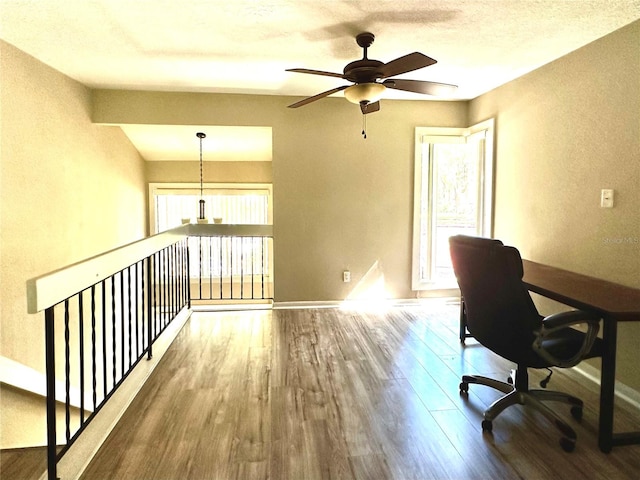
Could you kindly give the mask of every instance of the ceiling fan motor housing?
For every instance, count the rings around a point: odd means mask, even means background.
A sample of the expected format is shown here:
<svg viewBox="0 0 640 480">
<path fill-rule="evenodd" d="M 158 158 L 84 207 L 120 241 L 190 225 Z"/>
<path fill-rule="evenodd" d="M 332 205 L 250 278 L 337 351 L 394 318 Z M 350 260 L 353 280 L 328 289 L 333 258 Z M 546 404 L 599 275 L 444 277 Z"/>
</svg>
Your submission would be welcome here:
<svg viewBox="0 0 640 480">
<path fill-rule="evenodd" d="M 373 82 L 382 76 L 380 69 L 384 64 L 383 62 L 376 60 L 362 59 L 349 63 L 344 69 L 344 78 L 355 83 L 368 83 Z"/>
</svg>

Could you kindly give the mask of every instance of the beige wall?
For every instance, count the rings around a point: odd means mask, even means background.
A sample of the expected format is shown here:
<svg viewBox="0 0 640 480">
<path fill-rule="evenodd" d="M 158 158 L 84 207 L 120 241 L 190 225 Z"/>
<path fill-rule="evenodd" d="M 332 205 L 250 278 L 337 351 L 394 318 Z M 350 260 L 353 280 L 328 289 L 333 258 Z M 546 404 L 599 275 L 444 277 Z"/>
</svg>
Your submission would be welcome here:
<svg viewBox="0 0 640 480">
<path fill-rule="evenodd" d="M 203 182 L 236 183 L 272 183 L 272 178 L 271 162 L 231 161 L 223 161 L 219 162 L 203 161 Z M 200 177 L 199 163 L 190 161 L 146 161 L 145 166 L 145 173 L 148 183 L 177 182 L 185 182 L 189 183 L 198 182 Z"/>
<path fill-rule="evenodd" d="M 357 107 L 340 98 L 331 98 L 287 113 L 289 127 L 274 130 L 274 150 L 275 282 L 276 301 L 334 300 L 347 298 L 371 269 L 373 278 L 367 278 L 367 285 L 384 280 L 386 296 L 393 298 L 413 298 L 417 294 L 411 291 L 411 269 L 414 147 L 415 126 L 465 126 L 466 104 L 461 102 L 433 102 L 381 101 L 381 111 L 367 116 L 367 140 L 360 136 L 362 117 Z M 342 283 L 342 272 L 345 268 L 351 271 L 352 283 Z"/>
<path fill-rule="evenodd" d="M 382 111 L 368 116 L 368 139 L 361 138 L 362 116 L 358 108 L 341 98 L 328 98 L 300 109 L 285 108 L 293 101 L 292 97 L 108 91 L 94 91 L 94 121 L 115 124 L 141 123 L 146 124 L 238 125 L 269 126 L 273 129 L 273 149 L 275 292 L 276 301 L 305 301 L 345 299 L 374 264 L 377 277 L 384 275 L 388 296 L 396 298 L 408 298 L 416 295 L 410 290 L 414 143 L 415 126 L 466 126 L 467 105 L 463 102 L 432 102 L 382 101 Z M 352 271 L 352 284 L 342 283 L 342 272 L 346 267 Z"/>
<path fill-rule="evenodd" d="M 0 132 L 0 248 L 1 262 L 0 273 L 1 355 L 40 371 L 44 371 L 43 315 L 27 315 L 26 296 L 26 280 L 145 236 L 146 189 L 144 179 L 144 163 L 119 127 L 106 127 L 93 124 L 90 117 L 91 102 L 89 89 L 53 70 L 10 45 L 0 41 Z M 17 412 L 2 404 L 2 447 L 19 446 L 11 442 L 15 437 L 5 420 Z"/>
<path fill-rule="evenodd" d="M 470 124 L 495 115 L 497 124 L 497 140 L 495 236 L 519 248 L 524 257 L 634 287 L 640 288 L 640 21 L 620 30 L 471 102 L 469 112 Z M 640 324 L 620 326 L 618 378 L 640 391 L 640 371 L 637 367 Z M 615 189 L 616 205 L 612 210 L 599 208 L 601 188 Z M 552 306 L 545 304 L 546 313 L 551 313 Z"/>
</svg>

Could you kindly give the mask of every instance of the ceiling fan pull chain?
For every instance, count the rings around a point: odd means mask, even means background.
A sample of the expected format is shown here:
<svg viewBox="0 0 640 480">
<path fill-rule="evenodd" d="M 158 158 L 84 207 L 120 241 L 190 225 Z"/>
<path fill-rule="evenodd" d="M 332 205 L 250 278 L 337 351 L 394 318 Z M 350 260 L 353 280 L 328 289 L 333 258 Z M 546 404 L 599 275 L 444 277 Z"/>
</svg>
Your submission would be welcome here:
<svg viewBox="0 0 640 480">
<path fill-rule="evenodd" d="M 363 112 L 362 116 L 363 120 L 363 127 L 362 134 L 364 139 L 368 138 L 367 137 L 366 132 L 366 116 Z"/>
</svg>

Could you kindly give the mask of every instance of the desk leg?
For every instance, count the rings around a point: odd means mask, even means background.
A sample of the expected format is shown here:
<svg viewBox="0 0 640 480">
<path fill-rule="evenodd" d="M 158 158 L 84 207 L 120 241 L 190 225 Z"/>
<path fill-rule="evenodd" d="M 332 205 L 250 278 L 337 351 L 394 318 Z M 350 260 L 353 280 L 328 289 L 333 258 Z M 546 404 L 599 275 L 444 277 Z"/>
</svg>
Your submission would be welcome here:
<svg viewBox="0 0 640 480">
<path fill-rule="evenodd" d="M 461 343 L 464 343 L 467 336 L 466 331 L 466 311 L 465 306 L 464 297 L 461 296 L 460 304 L 459 333 L 459 338 Z"/>
<path fill-rule="evenodd" d="M 599 423 L 599 434 L 598 441 L 601 451 L 608 453 L 612 450 L 613 444 L 613 427 L 615 384 L 616 356 L 617 330 L 617 323 L 615 319 L 603 318 L 603 349 L 601 376 L 600 402 Z"/>
</svg>

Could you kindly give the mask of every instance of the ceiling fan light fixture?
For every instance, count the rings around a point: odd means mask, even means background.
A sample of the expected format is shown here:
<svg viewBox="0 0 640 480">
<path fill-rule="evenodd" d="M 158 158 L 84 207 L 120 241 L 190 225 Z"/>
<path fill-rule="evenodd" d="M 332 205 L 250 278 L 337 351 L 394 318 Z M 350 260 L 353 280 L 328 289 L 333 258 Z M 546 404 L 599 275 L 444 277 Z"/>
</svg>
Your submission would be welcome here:
<svg viewBox="0 0 640 480">
<path fill-rule="evenodd" d="M 382 83 L 369 82 L 371 83 L 361 83 L 350 86 L 344 90 L 344 97 L 350 102 L 355 104 L 368 103 L 373 103 L 379 101 L 382 97 L 387 88 Z"/>
</svg>

